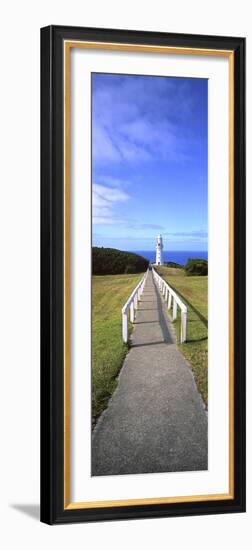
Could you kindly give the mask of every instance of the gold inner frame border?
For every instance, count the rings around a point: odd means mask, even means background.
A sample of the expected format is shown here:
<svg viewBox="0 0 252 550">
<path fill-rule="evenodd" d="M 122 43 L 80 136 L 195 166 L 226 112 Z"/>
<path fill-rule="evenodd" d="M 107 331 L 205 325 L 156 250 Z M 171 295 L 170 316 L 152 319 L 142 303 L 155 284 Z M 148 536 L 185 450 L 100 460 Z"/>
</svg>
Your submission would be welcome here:
<svg viewBox="0 0 252 550">
<path fill-rule="evenodd" d="M 88 509 L 121 506 L 131 506 L 211 501 L 234 499 L 234 50 L 207 49 L 146 45 L 137 45 L 122 43 L 94 42 L 81 40 L 71 41 L 65 40 L 63 44 L 64 52 L 64 244 L 63 248 L 64 252 L 64 510 Z M 188 55 L 202 55 L 216 57 L 227 57 L 229 62 L 229 196 L 229 492 L 222 494 L 214 494 L 131 499 L 81 502 L 71 502 L 70 469 L 70 373 L 71 341 L 70 326 L 71 304 L 70 271 L 70 239 L 71 183 L 70 179 L 71 167 L 71 130 L 70 111 L 71 103 L 70 90 L 71 78 L 70 69 L 72 48 L 140 52 L 149 52 L 161 54 Z"/>
</svg>

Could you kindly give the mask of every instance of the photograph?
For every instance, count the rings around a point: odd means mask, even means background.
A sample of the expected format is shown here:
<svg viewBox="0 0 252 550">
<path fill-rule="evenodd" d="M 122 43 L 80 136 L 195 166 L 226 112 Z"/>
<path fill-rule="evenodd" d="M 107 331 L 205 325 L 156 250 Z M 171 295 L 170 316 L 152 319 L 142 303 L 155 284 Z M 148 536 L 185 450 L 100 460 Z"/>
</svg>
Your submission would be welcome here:
<svg viewBox="0 0 252 550">
<path fill-rule="evenodd" d="M 91 73 L 92 175 L 92 423 L 91 475 L 95 476 L 202 471 L 208 470 L 208 78 L 203 78 L 101 73 Z"/>
</svg>

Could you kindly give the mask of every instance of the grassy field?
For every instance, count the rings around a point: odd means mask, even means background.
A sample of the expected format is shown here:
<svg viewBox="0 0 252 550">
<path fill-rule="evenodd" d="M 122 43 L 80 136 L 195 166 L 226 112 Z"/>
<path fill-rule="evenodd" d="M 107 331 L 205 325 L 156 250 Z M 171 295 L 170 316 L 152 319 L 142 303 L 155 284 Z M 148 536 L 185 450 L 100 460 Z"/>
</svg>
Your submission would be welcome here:
<svg viewBox="0 0 252 550">
<path fill-rule="evenodd" d="M 106 406 L 109 398 L 115 389 L 117 383 L 116 378 L 119 372 L 128 349 L 128 346 L 122 342 L 121 333 L 121 311 L 122 307 L 139 281 L 141 280 L 143 274 L 125 274 L 117 275 L 93 276 L 92 281 L 92 417 L 94 423 Z"/>
<path fill-rule="evenodd" d="M 181 297 L 186 304 L 188 309 L 187 328 L 187 342 L 178 346 L 191 365 L 198 388 L 207 407 L 208 391 L 208 276 L 186 276 L 183 269 L 161 267 L 157 269 L 160 274 Z M 177 322 L 177 329 L 179 335 L 180 321 L 179 316 Z"/>
</svg>

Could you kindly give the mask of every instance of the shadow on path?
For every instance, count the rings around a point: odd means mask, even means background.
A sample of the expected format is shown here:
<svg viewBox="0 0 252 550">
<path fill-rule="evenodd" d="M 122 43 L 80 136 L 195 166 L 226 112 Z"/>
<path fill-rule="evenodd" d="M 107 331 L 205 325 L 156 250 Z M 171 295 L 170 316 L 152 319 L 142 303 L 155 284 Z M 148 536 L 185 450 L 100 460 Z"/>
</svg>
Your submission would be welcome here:
<svg viewBox="0 0 252 550">
<path fill-rule="evenodd" d="M 133 348 L 142 347 L 158 345 L 166 343 L 166 342 L 163 341 L 165 340 L 159 340 L 161 341 L 149 342 L 147 343 L 133 344 L 129 347 Z"/>
<path fill-rule="evenodd" d="M 157 300 L 158 312 L 159 322 L 162 332 L 164 340 L 167 344 L 172 344 L 175 342 L 174 341 L 170 333 L 168 326 L 168 321 L 163 311 L 163 304 L 162 299 L 158 290 L 155 284 L 154 285 Z"/>
</svg>

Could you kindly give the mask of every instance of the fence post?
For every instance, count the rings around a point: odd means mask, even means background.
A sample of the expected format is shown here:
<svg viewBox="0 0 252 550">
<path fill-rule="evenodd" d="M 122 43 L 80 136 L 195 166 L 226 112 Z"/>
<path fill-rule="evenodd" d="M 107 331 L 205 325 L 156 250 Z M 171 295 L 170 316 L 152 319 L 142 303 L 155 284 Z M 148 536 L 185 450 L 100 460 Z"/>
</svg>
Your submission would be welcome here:
<svg viewBox="0 0 252 550">
<path fill-rule="evenodd" d="M 137 310 L 138 308 L 138 297 L 136 292 L 134 299 L 134 309 Z"/>
<path fill-rule="evenodd" d="M 174 297 L 173 298 L 173 319 L 174 321 L 177 317 L 177 303 Z"/>
<path fill-rule="evenodd" d="M 132 301 L 130 305 L 130 319 L 131 323 L 134 323 L 134 301 Z"/>
<path fill-rule="evenodd" d="M 168 295 L 168 288 L 166 285 L 165 290 L 165 303 L 167 301 Z"/>
<path fill-rule="evenodd" d="M 169 290 L 168 305 L 168 309 L 170 309 L 171 308 L 172 296 L 171 292 Z"/>
<path fill-rule="evenodd" d="M 127 313 L 123 312 L 122 313 L 122 334 L 123 342 L 126 343 L 128 342 L 128 317 Z"/>
<path fill-rule="evenodd" d="M 186 340 L 186 331 L 187 315 L 187 311 L 181 311 L 181 343 L 184 343 Z"/>
</svg>

